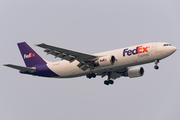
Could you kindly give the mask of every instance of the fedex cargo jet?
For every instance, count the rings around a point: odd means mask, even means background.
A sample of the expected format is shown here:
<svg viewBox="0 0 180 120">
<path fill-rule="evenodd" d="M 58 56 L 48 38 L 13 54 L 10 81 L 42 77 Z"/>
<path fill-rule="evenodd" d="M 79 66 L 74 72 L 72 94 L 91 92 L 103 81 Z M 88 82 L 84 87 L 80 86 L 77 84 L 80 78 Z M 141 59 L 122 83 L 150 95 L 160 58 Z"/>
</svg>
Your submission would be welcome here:
<svg viewBox="0 0 180 120">
<path fill-rule="evenodd" d="M 154 69 L 159 69 L 158 65 L 159 61 L 171 55 L 176 51 L 176 47 L 175 47 L 168 43 L 150 43 L 133 46 L 101 53 L 93 54 L 94 55 L 74 51 L 45 44 L 44 43 L 34 45 L 43 48 L 45 53 L 55 56 L 55 58 L 60 58 L 63 60 L 56 62 L 49 62 L 40 57 L 26 42 L 17 43 L 23 59 L 26 65 L 26 67 L 16 65 L 8 64 L 3 65 L 19 70 L 20 70 L 20 73 L 25 74 L 37 76 L 57 78 L 67 78 L 78 77 L 86 75 L 86 77 L 90 79 L 96 77 L 97 75 L 103 77 L 107 76 L 108 78 L 104 82 L 105 85 L 113 84 L 114 80 L 122 76 L 131 78 L 143 76 L 144 72 L 143 67 L 131 67 L 134 66 L 154 62 L 155 62 Z"/>
</svg>

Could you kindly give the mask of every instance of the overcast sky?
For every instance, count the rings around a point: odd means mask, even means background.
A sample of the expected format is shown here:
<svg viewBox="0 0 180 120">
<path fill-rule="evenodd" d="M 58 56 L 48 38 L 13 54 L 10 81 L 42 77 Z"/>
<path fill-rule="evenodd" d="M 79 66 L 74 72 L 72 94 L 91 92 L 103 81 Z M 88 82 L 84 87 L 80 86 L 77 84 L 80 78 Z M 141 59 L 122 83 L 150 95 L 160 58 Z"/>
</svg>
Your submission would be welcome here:
<svg viewBox="0 0 180 120">
<path fill-rule="evenodd" d="M 0 66 L 0 120 L 78 120 L 180 120 L 180 79 L 179 75 L 180 63 L 180 54 L 179 50 L 180 46 L 180 0 L 87 0 L 32 0 L 28 1 L 22 0 L 0 0 L 0 49 L 1 55 Z M 52 56 L 47 56 L 40 47 L 34 47 L 34 44 L 43 43 L 91 54 L 120 48 L 140 44 L 152 42 L 168 42 L 177 47 L 178 50 L 171 56 L 161 61 L 159 70 L 154 70 L 154 63 L 143 65 L 139 65 L 145 68 L 145 76 L 131 79 L 123 77 L 116 80 L 113 86 L 105 86 L 103 83 L 106 78 L 97 77 L 90 80 L 85 77 L 81 77 L 68 79 L 58 79 L 38 77 L 19 74 L 19 71 L 2 66 L 4 64 L 10 63 L 25 66 L 16 43 L 26 41 L 36 52 L 48 61 L 60 61 Z"/>
</svg>

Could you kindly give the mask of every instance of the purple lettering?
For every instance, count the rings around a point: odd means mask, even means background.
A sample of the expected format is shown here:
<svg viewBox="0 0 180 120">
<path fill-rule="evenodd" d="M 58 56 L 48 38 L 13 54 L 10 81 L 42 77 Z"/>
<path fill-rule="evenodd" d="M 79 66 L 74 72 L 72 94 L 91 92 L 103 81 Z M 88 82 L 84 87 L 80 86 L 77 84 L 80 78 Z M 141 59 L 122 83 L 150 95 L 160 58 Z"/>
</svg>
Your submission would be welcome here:
<svg viewBox="0 0 180 120">
<path fill-rule="evenodd" d="M 133 55 L 137 54 L 137 50 L 138 46 L 137 48 L 133 50 Z"/>
<path fill-rule="evenodd" d="M 128 49 L 124 49 L 123 54 L 124 57 L 126 55 L 124 54 L 128 52 Z"/>
<path fill-rule="evenodd" d="M 133 55 L 131 54 L 132 52 L 130 49 L 127 53 L 128 57 L 129 56 Z"/>
<path fill-rule="evenodd" d="M 123 57 L 127 55 L 126 54 L 129 56 L 138 54 L 138 49 L 140 47 L 136 47 L 138 48 L 131 50 L 128 50 L 128 48 L 126 49 L 124 49 L 123 53 Z"/>
</svg>

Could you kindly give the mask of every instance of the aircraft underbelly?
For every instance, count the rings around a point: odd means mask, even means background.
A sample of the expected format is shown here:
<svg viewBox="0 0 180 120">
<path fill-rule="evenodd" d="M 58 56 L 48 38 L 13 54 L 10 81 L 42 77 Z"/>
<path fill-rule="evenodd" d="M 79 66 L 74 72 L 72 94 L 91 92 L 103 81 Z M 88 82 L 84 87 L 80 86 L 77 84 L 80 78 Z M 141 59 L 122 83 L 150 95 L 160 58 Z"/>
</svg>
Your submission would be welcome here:
<svg viewBox="0 0 180 120">
<path fill-rule="evenodd" d="M 147 57 L 138 58 L 138 55 L 134 55 L 136 56 L 131 56 L 131 58 L 129 57 L 118 60 L 115 64 L 110 66 L 102 67 L 101 66 L 97 67 L 93 70 L 95 73 L 99 72 L 110 71 L 114 71 L 119 70 L 132 66 L 134 66 L 142 64 L 149 63 L 155 61 L 152 59 L 150 59 Z M 63 67 L 63 63 L 61 67 L 61 65 L 56 67 L 53 71 L 57 74 L 62 78 L 66 78 L 77 77 L 85 75 L 89 73 L 89 69 L 88 69 L 85 71 L 84 71 L 77 67 L 77 64 L 79 63 L 74 63 L 73 67 L 72 65 L 66 66 L 68 65 L 64 66 Z"/>
</svg>

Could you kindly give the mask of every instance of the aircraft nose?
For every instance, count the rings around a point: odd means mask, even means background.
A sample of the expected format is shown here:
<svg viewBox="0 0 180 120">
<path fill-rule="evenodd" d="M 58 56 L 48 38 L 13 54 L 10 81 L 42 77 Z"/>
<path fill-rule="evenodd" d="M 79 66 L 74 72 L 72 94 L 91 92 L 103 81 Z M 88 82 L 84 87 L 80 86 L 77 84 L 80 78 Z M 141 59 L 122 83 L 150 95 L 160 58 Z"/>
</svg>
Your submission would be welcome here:
<svg viewBox="0 0 180 120">
<path fill-rule="evenodd" d="M 172 49 L 172 53 L 173 53 L 178 49 L 176 47 L 172 46 L 171 51 Z"/>
<path fill-rule="evenodd" d="M 177 49 L 177 48 L 173 46 L 170 46 L 166 48 L 166 56 L 168 56 L 174 53 Z"/>
</svg>

